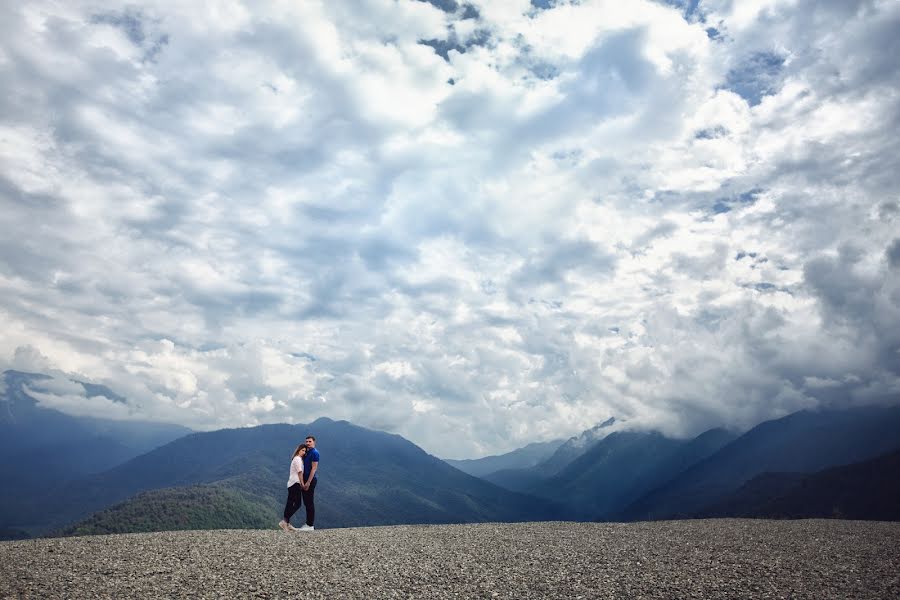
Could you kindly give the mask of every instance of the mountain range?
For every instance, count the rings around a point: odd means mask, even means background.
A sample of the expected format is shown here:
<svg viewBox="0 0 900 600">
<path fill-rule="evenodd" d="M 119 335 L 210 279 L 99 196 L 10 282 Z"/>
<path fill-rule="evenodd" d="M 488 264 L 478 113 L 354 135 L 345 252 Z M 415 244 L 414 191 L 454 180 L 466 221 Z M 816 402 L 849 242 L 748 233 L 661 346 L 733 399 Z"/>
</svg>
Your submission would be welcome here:
<svg viewBox="0 0 900 600">
<path fill-rule="evenodd" d="M 702 516 L 709 507 L 721 502 L 754 477 L 769 472 L 811 473 L 823 469 L 867 460 L 900 449 L 900 407 L 864 407 L 841 410 L 803 411 L 760 424 L 723 447 L 717 452 L 691 466 L 682 473 L 629 505 L 614 516 L 624 520 L 666 519 Z"/>
<path fill-rule="evenodd" d="M 32 512 L 25 515 L 31 524 L 42 518 L 40 532 L 61 531 L 68 533 L 137 530 L 154 520 L 143 517 L 123 527 L 121 518 L 154 513 L 161 519 L 154 527 L 177 523 L 164 515 L 206 514 L 193 520 L 208 526 L 209 516 L 199 506 L 214 514 L 227 506 L 230 518 L 221 514 L 213 520 L 221 527 L 236 527 L 248 524 L 275 526 L 285 499 L 290 452 L 311 432 L 320 440 L 320 476 L 317 491 L 317 525 L 328 527 L 414 523 L 439 523 L 544 520 L 566 516 L 551 503 L 516 494 L 459 471 L 401 437 L 323 418 L 307 425 L 272 425 L 190 434 L 104 472 L 69 482 L 53 492 L 48 502 L 35 501 Z M 259 515 L 268 515 L 265 524 Z M 62 496 L 67 502 L 54 501 Z"/>
<path fill-rule="evenodd" d="M 594 445 L 616 430 L 622 423 L 612 417 L 595 426 L 567 439 L 561 443 L 552 442 L 557 446 L 554 450 L 546 454 L 536 462 L 525 464 L 508 463 L 495 470 L 478 475 L 491 482 L 514 491 L 525 492 L 539 488 L 546 479 L 560 472 Z"/>
<path fill-rule="evenodd" d="M 7 370 L 0 400 L 0 473 L 6 483 L 0 496 L 0 538 L 10 539 L 29 535 L 102 533 L 195 528 L 274 527 L 283 506 L 290 452 L 310 432 L 318 437 L 321 457 L 316 526 L 331 527 L 417 523 L 565 520 L 630 520 L 732 516 L 769 517 L 844 516 L 852 518 L 897 518 L 900 407 L 866 407 L 841 410 L 803 411 L 760 424 L 744 433 L 714 428 L 690 439 L 675 439 L 654 431 L 629 430 L 624 422 L 610 419 L 570 439 L 529 445 L 511 453 L 467 461 L 442 461 L 399 436 L 324 418 L 305 425 L 271 425 L 197 433 L 177 426 L 109 421 L 71 416 L 40 405 L 31 394 L 40 390 L 44 376 Z M 101 386 L 84 390 L 113 397 L 114 392 Z"/>
<path fill-rule="evenodd" d="M 722 429 L 712 429 L 693 439 L 683 440 L 669 438 L 657 432 L 614 432 L 593 446 L 559 473 L 532 490 L 539 495 L 545 495 L 541 490 L 566 498 L 566 502 L 584 519 L 605 520 L 614 517 L 621 509 L 667 481 L 677 476 L 690 466 L 712 454 L 734 439 L 737 435 Z"/>
<path fill-rule="evenodd" d="M 743 434 L 716 428 L 691 439 L 672 439 L 658 432 L 618 430 L 609 431 L 610 421 L 590 430 L 592 442 L 567 455 L 558 450 L 543 462 L 528 468 L 504 469 L 483 475 L 485 479 L 507 489 L 563 503 L 568 514 L 578 519 L 623 521 L 750 514 L 749 507 L 739 501 L 754 493 L 756 501 L 771 499 L 804 477 L 821 469 L 868 460 L 900 448 L 900 407 L 864 407 L 841 410 L 803 411 L 762 423 Z M 859 494 L 874 493 L 874 488 L 862 486 Z M 753 502 L 752 507 L 762 515 L 767 510 Z M 796 505 L 791 514 L 802 515 L 801 505 Z M 762 478 L 748 487 L 742 487 L 756 477 Z M 886 468 L 892 463 L 876 463 Z M 831 502 L 824 495 L 820 502 Z"/>
</svg>

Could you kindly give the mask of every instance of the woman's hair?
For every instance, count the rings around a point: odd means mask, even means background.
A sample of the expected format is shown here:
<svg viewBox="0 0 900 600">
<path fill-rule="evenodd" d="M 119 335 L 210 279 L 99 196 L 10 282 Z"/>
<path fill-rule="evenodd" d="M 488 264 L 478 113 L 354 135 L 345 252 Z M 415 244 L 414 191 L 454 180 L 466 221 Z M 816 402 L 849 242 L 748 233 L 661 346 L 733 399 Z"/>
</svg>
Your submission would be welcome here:
<svg viewBox="0 0 900 600">
<path fill-rule="evenodd" d="M 292 458 L 294 458 L 299 455 L 302 450 L 306 450 L 307 448 L 305 444 L 306 443 L 301 443 L 296 449 L 292 456 Z"/>
</svg>

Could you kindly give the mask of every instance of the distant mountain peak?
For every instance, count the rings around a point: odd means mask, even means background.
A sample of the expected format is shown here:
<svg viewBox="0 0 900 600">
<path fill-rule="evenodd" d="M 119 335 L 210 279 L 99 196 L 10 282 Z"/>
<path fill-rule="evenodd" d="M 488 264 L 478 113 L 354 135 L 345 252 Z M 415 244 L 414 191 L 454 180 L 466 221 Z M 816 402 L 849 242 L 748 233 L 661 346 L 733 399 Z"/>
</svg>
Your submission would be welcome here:
<svg viewBox="0 0 900 600">
<path fill-rule="evenodd" d="M 13 370 L 5 370 L 2 375 L 2 385 L 0 385 L 0 423 L 16 424 L 21 417 L 37 407 L 38 402 L 27 393 L 26 386 L 32 383 L 44 380 L 51 379 L 50 376 Z"/>
<path fill-rule="evenodd" d="M 93 384 L 88 382 L 73 380 L 84 388 L 87 397 L 103 397 L 118 403 L 126 403 L 126 398 L 116 393 L 106 386 L 98 384 Z"/>
<path fill-rule="evenodd" d="M 21 371 L 13 369 L 4 370 L 2 374 L 6 381 L 10 378 L 27 379 L 48 379 L 52 377 L 44 374 L 38 373 Z"/>
<path fill-rule="evenodd" d="M 44 382 L 51 381 L 55 377 L 45 374 L 21 371 L 11 369 L 3 372 L 0 381 L 0 421 L 13 424 L 17 422 L 27 414 L 35 410 L 50 410 L 45 406 L 41 406 L 39 401 L 31 393 L 48 391 Z M 86 397 L 104 397 L 112 401 L 122 404 L 127 402 L 126 398 L 116 393 L 105 385 L 95 384 L 74 379 L 68 380 L 79 385 L 84 389 Z"/>
<path fill-rule="evenodd" d="M 564 441 L 560 439 L 543 442 L 533 442 L 523 447 L 504 454 L 487 456 L 478 459 L 458 460 L 447 459 L 445 462 L 471 475 L 481 477 L 497 471 L 512 469 L 525 469 L 532 468 L 552 455 Z"/>
<path fill-rule="evenodd" d="M 2 382 L 5 387 L 7 392 L 12 391 L 24 391 L 23 386 L 36 382 L 51 379 L 53 378 L 43 374 L 20 371 L 11 369 L 2 372 Z M 4 391 L 1 387 L 0 392 Z"/>
<path fill-rule="evenodd" d="M 601 423 L 570 438 L 560 445 L 549 459 L 542 464 L 542 471 L 547 477 L 559 472 L 573 461 L 582 455 L 594 444 L 604 439 L 610 434 L 622 428 L 617 426 L 625 422 L 611 417 Z"/>
<path fill-rule="evenodd" d="M 614 425 L 619 422 L 615 417 L 610 417 L 609 419 L 577 435 L 570 438 L 564 445 L 569 445 L 574 448 L 583 448 L 605 437 L 613 431 L 608 430 Z"/>
</svg>

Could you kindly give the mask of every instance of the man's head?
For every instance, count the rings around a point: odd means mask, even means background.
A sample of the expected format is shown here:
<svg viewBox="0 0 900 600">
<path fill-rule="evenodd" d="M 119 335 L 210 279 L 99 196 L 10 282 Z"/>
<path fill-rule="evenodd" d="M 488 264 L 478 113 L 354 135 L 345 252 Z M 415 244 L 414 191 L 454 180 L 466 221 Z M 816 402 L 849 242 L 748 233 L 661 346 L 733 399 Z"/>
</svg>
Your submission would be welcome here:
<svg viewBox="0 0 900 600">
<path fill-rule="evenodd" d="M 316 444 L 316 439 L 314 436 L 310 435 L 306 437 L 305 442 L 306 446 L 311 449 L 315 448 Z"/>
</svg>

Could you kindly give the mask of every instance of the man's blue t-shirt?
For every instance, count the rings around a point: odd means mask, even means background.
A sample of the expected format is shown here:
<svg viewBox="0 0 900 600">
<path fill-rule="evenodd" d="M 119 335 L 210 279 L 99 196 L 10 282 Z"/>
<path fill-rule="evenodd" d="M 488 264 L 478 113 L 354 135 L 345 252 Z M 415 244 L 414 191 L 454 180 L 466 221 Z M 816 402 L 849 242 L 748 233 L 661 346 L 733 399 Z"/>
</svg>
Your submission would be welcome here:
<svg viewBox="0 0 900 600">
<path fill-rule="evenodd" d="M 313 449 L 308 450 L 306 454 L 303 459 L 304 471 L 304 481 L 308 481 L 308 476 L 312 469 L 312 462 L 319 462 L 319 453 L 317 449 L 313 448 Z M 313 480 L 317 480 L 317 474 L 313 476 Z"/>
</svg>

